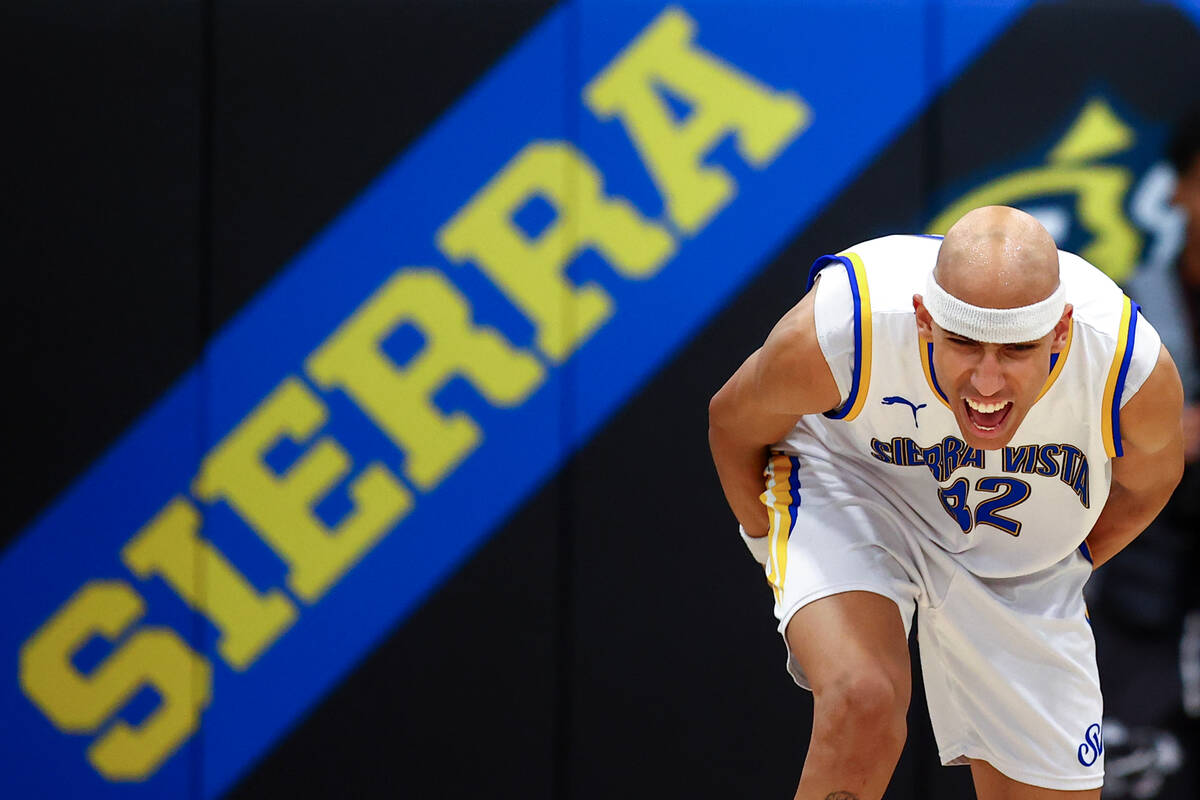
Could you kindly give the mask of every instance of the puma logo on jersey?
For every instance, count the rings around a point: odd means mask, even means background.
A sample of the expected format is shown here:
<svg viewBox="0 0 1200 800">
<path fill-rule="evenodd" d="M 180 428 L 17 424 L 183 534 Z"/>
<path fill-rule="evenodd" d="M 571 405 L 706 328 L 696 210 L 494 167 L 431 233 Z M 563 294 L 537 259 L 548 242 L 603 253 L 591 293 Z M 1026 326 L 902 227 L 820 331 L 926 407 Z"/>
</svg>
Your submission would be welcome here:
<svg viewBox="0 0 1200 800">
<path fill-rule="evenodd" d="M 925 408 L 927 404 L 923 403 L 919 405 L 916 405 L 907 399 L 900 396 L 889 396 L 882 399 L 882 404 L 886 405 L 903 404 L 909 406 L 912 411 L 915 427 L 920 427 L 917 418 L 917 413 L 920 409 Z"/>
</svg>

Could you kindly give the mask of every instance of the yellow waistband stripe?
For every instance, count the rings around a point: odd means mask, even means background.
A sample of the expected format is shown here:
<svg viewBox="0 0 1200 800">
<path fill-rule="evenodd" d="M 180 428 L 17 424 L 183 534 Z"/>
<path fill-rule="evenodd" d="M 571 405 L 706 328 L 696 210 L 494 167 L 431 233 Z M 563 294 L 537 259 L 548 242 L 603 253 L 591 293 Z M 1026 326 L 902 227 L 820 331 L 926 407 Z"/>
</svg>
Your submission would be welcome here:
<svg viewBox="0 0 1200 800">
<path fill-rule="evenodd" d="M 789 537 L 800 501 L 799 497 L 798 458 L 775 452 L 769 460 L 764 475 L 766 487 L 760 498 L 768 510 L 770 527 L 768 535 L 769 539 L 768 558 L 765 568 L 768 581 L 771 585 L 777 604 L 781 603 L 786 575 Z"/>
</svg>

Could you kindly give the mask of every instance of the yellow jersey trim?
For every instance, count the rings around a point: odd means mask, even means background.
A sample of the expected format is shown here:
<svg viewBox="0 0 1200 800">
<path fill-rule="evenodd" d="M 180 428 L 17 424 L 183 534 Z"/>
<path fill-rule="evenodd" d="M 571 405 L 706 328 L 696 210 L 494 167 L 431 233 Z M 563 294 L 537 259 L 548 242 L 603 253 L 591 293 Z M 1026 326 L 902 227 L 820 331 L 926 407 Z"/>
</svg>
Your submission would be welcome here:
<svg viewBox="0 0 1200 800">
<path fill-rule="evenodd" d="M 1108 458 L 1120 456 L 1120 448 L 1114 433 L 1114 419 L 1119 412 L 1119 399 L 1116 395 L 1122 373 L 1127 351 L 1131 345 L 1130 332 L 1133 310 L 1132 302 L 1128 296 L 1123 296 L 1121 318 L 1119 325 L 1117 342 L 1104 390 L 1101 415 L 1103 444 Z"/>
<path fill-rule="evenodd" d="M 852 382 L 847 401 L 850 405 L 845 409 L 829 416 L 850 421 L 856 418 L 863 408 L 869 391 L 873 356 L 872 315 L 869 288 L 864 266 L 860 256 L 852 252 L 839 253 L 839 258 L 847 267 L 847 272 L 850 279 L 853 300 L 856 338 L 855 368 L 852 377 Z"/>
</svg>

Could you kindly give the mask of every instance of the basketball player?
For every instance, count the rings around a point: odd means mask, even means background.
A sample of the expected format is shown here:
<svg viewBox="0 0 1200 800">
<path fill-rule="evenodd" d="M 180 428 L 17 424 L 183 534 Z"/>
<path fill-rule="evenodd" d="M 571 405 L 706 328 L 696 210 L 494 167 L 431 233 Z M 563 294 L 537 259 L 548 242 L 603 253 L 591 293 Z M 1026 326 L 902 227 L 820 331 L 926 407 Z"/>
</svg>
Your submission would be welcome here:
<svg viewBox="0 0 1200 800">
<path fill-rule="evenodd" d="M 911 675 L 906 639 L 915 611 L 920 609 L 919 646 L 933 728 L 943 764 L 970 764 L 979 799 L 1098 798 L 1103 779 L 1102 711 L 1093 640 L 1081 591 L 1092 570 L 1129 544 L 1162 508 L 1182 473 L 1181 388 L 1177 371 L 1157 334 L 1115 284 L 1079 257 L 1059 250 L 1037 220 L 1015 209 L 991 206 L 967 213 L 944 237 L 894 236 L 870 241 L 814 263 L 807 293 L 711 400 L 709 441 L 724 491 L 752 554 L 764 565 L 794 679 L 815 694 L 812 739 L 795 797 L 799 800 L 879 800 L 905 742 Z"/>
</svg>

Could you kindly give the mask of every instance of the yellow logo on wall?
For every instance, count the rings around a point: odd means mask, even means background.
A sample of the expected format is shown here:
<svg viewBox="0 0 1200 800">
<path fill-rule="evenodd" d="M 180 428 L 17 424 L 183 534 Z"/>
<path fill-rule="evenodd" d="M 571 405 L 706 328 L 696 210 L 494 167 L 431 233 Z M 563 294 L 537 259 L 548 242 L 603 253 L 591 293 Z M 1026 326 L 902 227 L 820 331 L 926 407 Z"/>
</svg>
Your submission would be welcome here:
<svg viewBox="0 0 1200 800">
<path fill-rule="evenodd" d="M 1005 174 L 971 190 L 950 204 L 929 225 L 929 232 L 942 234 L 967 211 L 978 206 L 997 204 L 1025 207 L 1044 199 L 1066 195 L 1074 197 L 1073 216 L 1090 237 L 1089 243 L 1079 249 L 1079 254 L 1118 282 L 1123 282 L 1133 273 L 1143 248 L 1143 235 L 1130 220 L 1124 208 L 1136 175 L 1130 167 L 1104 162 L 1112 157 L 1132 150 L 1137 143 L 1137 131 L 1117 114 L 1105 98 L 1098 96 L 1088 100 L 1063 136 L 1047 153 L 1045 163 Z"/>
</svg>

